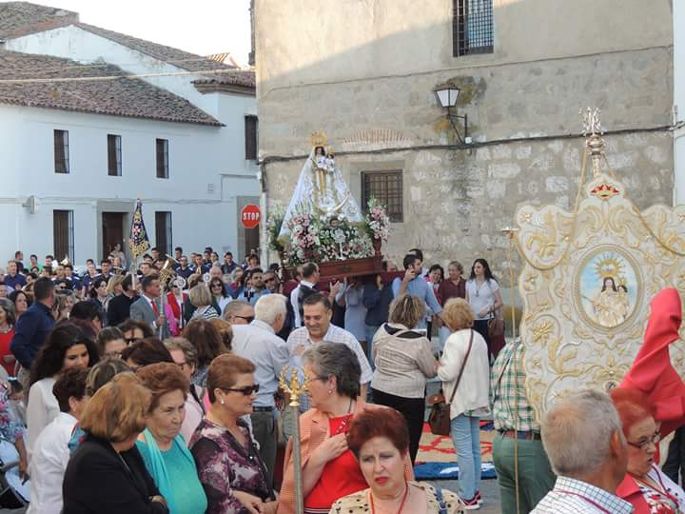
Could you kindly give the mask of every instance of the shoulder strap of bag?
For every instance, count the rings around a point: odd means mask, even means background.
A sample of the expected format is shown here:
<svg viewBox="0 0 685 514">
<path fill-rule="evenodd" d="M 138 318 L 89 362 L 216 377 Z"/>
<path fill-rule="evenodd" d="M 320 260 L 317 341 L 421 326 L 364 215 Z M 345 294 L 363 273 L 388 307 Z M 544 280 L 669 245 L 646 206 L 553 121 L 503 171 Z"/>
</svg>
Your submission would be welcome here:
<svg viewBox="0 0 685 514">
<path fill-rule="evenodd" d="M 439 505 L 439 509 L 438 513 L 441 514 L 447 514 L 447 507 L 446 503 L 444 499 L 442 488 L 435 486 L 435 497 Z"/>
<path fill-rule="evenodd" d="M 450 397 L 449 405 L 452 403 L 458 387 L 466 364 L 471 350 L 473 341 L 474 333 L 473 328 L 470 331 L 470 336 L 468 348 L 463 362 L 456 380 L 455 386 Z"/>
</svg>

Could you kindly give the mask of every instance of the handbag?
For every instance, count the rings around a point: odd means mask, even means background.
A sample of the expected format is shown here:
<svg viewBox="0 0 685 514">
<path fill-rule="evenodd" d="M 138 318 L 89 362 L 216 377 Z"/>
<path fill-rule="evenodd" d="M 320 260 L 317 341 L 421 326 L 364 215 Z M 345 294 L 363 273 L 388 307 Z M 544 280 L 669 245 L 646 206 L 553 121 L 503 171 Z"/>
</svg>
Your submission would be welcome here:
<svg viewBox="0 0 685 514">
<path fill-rule="evenodd" d="M 491 311 L 492 317 L 488 321 L 487 325 L 488 333 L 488 339 L 492 340 L 503 336 L 505 327 L 504 324 L 504 319 L 500 315 L 500 309 L 494 309 Z M 492 293 L 492 290 L 489 280 L 488 282 L 488 287 Z"/>
<path fill-rule="evenodd" d="M 499 318 L 495 315 L 494 317 L 489 319 L 487 324 L 488 332 L 488 336 L 490 340 L 500 337 L 504 334 L 504 320 Z"/>
<path fill-rule="evenodd" d="M 446 436 L 450 434 L 450 406 L 453 401 L 472 347 L 474 333 L 472 328 L 470 334 L 469 345 L 463 362 L 459 371 L 453 391 L 451 395 L 449 403 L 445 403 L 445 398 L 442 392 L 430 396 L 427 401 L 431 408 L 428 419 L 428 421 L 431 431 L 434 435 L 439 435 Z"/>
</svg>

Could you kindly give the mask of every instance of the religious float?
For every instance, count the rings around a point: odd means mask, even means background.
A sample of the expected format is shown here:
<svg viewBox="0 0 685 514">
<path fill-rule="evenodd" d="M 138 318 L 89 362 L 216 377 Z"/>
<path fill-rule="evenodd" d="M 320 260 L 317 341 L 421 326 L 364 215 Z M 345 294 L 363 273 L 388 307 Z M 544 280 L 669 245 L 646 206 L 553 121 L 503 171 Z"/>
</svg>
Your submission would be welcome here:
<svg viewBox="0 0 685 514">
<path fill-rule="evenodd" d="M 517 287 L 523 300 L 523 318 L 521 322 L 521 341 L 525 349 L 524 364 L 527 396 L 539 416 L 562 394 L 585 387 L 607 390 L 617 385 L 630 367 L 641 344 L 652 298 L 664 287 L 674 287 L 685 294 L 685 206 L 671 207 L 656 205 L 642 211 L 630 200 L 625 187 L 610 169 L 605 154 L 605 145 L 597 111 L 588 108 L 584 117 L 586 139 L 578 194 L 573 211 L 569 212 L 554 205 L 522 205 L 515 214 L 515 226 L 505 230 L 524 261 Z M 685 353 L 683 345 L 671 345 L 671 362 L 681 375 L 685 369 Z"/>
<path fill-rule="evenodd" d="M 336 164 L 334 152 L 323 133 L 315 132 L 311 138 L 312 149 L 303 166 L 292 197 L 286 209 L 273 206 L 267 221 L 270 248 L 278 253 L 283 268 L 290 273 L 298 266 L 307 262 L 318 263 L 323 282 L 336 278 L 370 275 L 382 272 L 382 244 L 389 236 L 389 219 L 384 208 L 373 197 L 368 202 L 366 215 L 362 212 Z"/>
</svg>

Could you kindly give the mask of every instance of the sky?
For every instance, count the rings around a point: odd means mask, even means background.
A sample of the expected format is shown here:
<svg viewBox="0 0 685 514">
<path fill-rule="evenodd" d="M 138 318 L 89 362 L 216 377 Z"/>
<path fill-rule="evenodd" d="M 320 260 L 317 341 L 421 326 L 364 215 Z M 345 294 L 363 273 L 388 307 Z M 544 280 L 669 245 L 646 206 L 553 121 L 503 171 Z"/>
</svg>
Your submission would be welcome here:
<svg viewBox="0 0 685 514">
<path fill-rule="evenodd" d="M 202 55 L 230 52 L 239 64 L 246 66 L 250 49 L 250 33 L 249 0 L 117 0 L 113 3 L 102 0 L 30 0 L 36 3 L 78 12 L 82 22 Z"/>
</svg>

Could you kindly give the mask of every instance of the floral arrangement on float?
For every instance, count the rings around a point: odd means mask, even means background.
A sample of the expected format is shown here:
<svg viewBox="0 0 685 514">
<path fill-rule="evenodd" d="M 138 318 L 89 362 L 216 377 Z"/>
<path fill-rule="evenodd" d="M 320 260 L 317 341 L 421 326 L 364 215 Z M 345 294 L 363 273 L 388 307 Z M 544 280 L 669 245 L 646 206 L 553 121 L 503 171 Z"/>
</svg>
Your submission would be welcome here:
<svg viewBox="0 0 685 514">
<path fill-rule="evenodd" d="M 365 221 L 367 232 L 372 239 L 375 248 L 379 253 L 382 242 L 387 242 L 389 235 L 390 220 L 385 208 L 375 197 L 371 197 L 367 204 L 367 213 L 365 217 Z"/>
<path fill-rule="evenodd" d="M 376 199 L 371 198 L 368 203 L 368 212 L 361 223 L 351 222 L 345 215 L 318 215 L 308 212 L 304 209 L 297 209 L 287 222 L 287 239 L 279 238 L 284 220 L 284 210 L 279 206 L 273 207 L 267 221 L 270 248 L 278 253 L 284 265 L 291 269 L 307 262 L 321 263 L 361 259 L 379 256 L 382 243 L 388 239 L 390 222 L 385 209 Z"/>
</svg>

